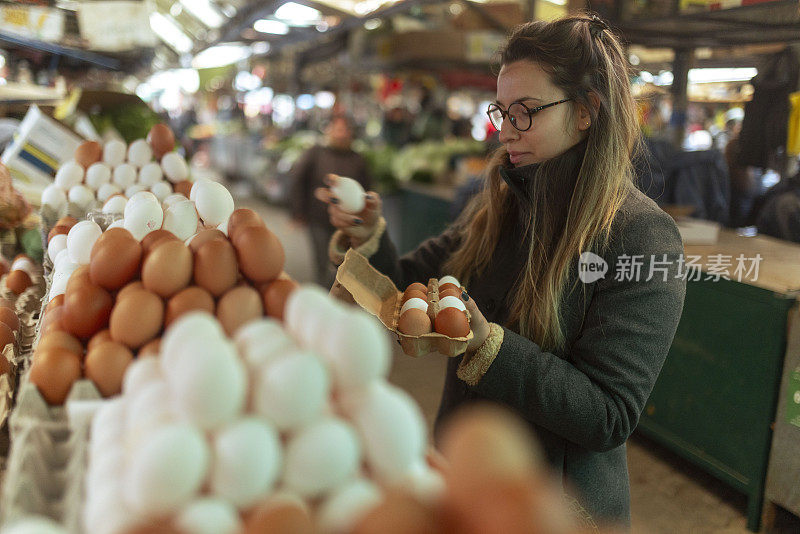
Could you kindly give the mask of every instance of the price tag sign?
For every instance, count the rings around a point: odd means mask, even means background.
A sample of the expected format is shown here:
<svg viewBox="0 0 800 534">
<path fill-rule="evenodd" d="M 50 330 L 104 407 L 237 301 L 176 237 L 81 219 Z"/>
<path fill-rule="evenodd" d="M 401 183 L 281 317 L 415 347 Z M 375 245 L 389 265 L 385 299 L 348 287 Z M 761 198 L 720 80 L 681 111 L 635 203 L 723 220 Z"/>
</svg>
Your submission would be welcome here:
<svg viewBox="0 0 800 534">
<path fill-rule="evenodd" d="M 2 5 L 0 9 L 0 31 L 4 31 L 34 39 L 51 42 L 57 42 L 63 38 L 65 21 L 64 14 L 61 10 L 55 9 L 31 6 L 12 6 Z"/>
</svg>

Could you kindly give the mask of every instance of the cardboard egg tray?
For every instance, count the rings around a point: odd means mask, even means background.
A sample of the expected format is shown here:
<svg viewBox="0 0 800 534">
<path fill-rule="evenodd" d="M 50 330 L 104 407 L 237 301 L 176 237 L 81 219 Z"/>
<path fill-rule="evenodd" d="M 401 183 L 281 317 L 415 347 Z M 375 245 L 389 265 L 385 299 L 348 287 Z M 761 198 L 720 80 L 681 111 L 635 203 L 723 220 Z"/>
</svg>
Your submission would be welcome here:
<svg viewBox="0 0 800 534">
<path fill-rule="evenodd" d="M 396 336 L 405 354 L 416 357 L 432 352 L 438 352 L 451 357 L 457 356 L 465 352 L 469 341 L 474 337 L 471 330 L 467 337 L 453 338 L 434 332 L 418 336 L 410 336 L 398 331 L 397 327 L 401 306 L 403 291 L 399 291 L 390 278 L 376 270 L 364 256 L 350 248 L 346 254 L 344 261 L 338 269 L 333 294 L 344 292 L 356 303 L 365 310 L 378 318 L 384 326 Z M 429 279 L 428 284 L 428 314 L 432 322 L 439 310 L 438 279 Z"/>
<path fill-rule="evenodd" d="M 47 252 L 48 248 L 48 235 L 60 217 L 55 215 L 54 211 L 43 206 L 40 212 L 41 222 L 41 236 L 44 253 L 43 258 L 43 267 L 45 275 L 49 275 L 53 269 L 53 263 Z M 77 213 L 74 210 L 64 214 L 74 216 L 78 221 L 85 220 L 92 220 L 98 224 L 104 232 L 109 225 L 122 216 L 111 214 L 106 214 L 99 210 Z"/>
</svg>

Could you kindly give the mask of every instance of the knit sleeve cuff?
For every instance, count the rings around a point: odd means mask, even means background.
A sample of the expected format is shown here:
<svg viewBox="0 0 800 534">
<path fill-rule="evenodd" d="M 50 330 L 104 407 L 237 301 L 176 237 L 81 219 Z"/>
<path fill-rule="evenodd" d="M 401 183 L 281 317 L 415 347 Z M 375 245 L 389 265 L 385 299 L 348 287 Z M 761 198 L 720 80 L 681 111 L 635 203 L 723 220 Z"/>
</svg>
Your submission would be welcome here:
<svg viewBox="0 0 800 534">
<path fill-rule="evenodd" d="M 345 255 L 350 246 L 350 238 L 342 230 L 337 230 L 333 235 L 329 244 L 329 258 L 337 266 L 341 264 L 344 260 Z M 375 231 L 367 241 L 354 249 L 368 259 L 375 254 L 379 248 L 381 240 L 386 228 L 386 221 L 382 216 L 377 222 Z"/>
<path fill-rule="evenodd" d="M 471 386 L 476 386 L 488 370 L 499 352 L 504 339 L 504 329 L 499 325 L 494 323 L 490 323 L 490 332 L 487 338 L 484 342 L 473 355 L 465 355 L 458 367 L 457 372 L 457 377 Z"/>
</svg>

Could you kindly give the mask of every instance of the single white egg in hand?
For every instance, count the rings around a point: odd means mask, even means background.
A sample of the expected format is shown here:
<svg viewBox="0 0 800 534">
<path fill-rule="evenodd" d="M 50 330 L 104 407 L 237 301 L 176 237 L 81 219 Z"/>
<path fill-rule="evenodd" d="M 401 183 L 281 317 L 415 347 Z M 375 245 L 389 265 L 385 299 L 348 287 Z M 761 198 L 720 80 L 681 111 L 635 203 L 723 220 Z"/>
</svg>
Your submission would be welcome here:
<svg viewBox="0 0 800 534">
<path fill-rule="evenodd" d="M 337 184 L 330 188 L 332 193 L 339 201 L 338 206 L 345 212 L 354 214 L 359 213 L 365 208 L 365 191 L 359 182 L 351 178 L 345 177 L 338 177 Z"/>
<path fill-rule="evenodd" d="M 56 174 L 54 182 L 56 186 L 60 187 L 62 190 L 67 191 L 74 186 L 82 183 L 84 178 L 84 170 L 82 166 L 73 160 L 69 160 L 61 165 Z"/>
<path fill-rule="evenodd" d="M 112 174 L 114 183 L 123 189 L 127 189 L 136 183 L 137 175 L 136 167 L 128 163 L 122 163 L 115 167 Z"/>
<path fill-rule="evenodd" d="M 50 208 L 57 213 L 59 213 L 65 208 L 67 201 L 67 196 L 64 190 L 55 184 L 51 184 L 43 190 L 41 198 L 42 205 Z"/>
<path fill-rule="evenodd" d="M 169 181 L 173 183 L 177 183 L 186 180 L 189 175 L 189 170 L 185 160 L 181 155 L 176 152 L 169 152 L 162 157 L 161 162 L 161 166 Z"/>
<path fill-rule="evenodd" d="M 123 141 L 117 140 L 111 140 L 104 145 L 103 152 L 103 162 L 113 168 L 121 164 L 125 161 L 127 150 L 127 146 Z"/>
<path fill-rule="evenodd" d="M 140 168 L 144 166 L 152 160 L 152 150 L 149 144 L 143 139 L 139 139 L 132 142 L 128 150 L 127 156 L 128 162 L 137 167 Z"/>
<path fill-rule="evenodd" d="M 102 162 L 96 162 L 87 169 L 85 179 L 88 186 L 97 192 L 104 184 L 108 184 L 111 179 L 111 168 L 106 164 Z"/>
<path fill-rule="evenodd" d="M 79 221 L 72 227 L 67 235 L 67 249 L 71 260 L 75 263 L 81 265 L 89 265 L 91 251 L 94 244 L 103 232 L 98 224 L 93 221 Z"/>
</svg>

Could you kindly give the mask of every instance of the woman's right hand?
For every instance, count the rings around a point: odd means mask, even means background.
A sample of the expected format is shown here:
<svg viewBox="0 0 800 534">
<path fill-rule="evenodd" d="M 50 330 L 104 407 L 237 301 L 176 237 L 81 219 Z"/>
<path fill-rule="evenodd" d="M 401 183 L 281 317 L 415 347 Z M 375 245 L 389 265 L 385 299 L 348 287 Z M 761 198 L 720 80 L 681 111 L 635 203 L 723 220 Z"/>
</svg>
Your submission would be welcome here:
<svg viewBox="0 0 800 534">
<path fill-rule="evenodd" d="M 372 236 L 382 215 L 382 202 L 380 196 L 374 191 L 366 192 L 365 207 L 359 214 L 350 214 L 338 207 L 338 200 L 329 188 L 335 185 L 339 177 L 333 174 L 329 174 L 323 179 L 328 187 L 317 188 L 314 193 L 316 198 L 328 205 L 329 218 L 332 225 L 350 237 L 352 247 L 360 246 Z"/>
</svg>

